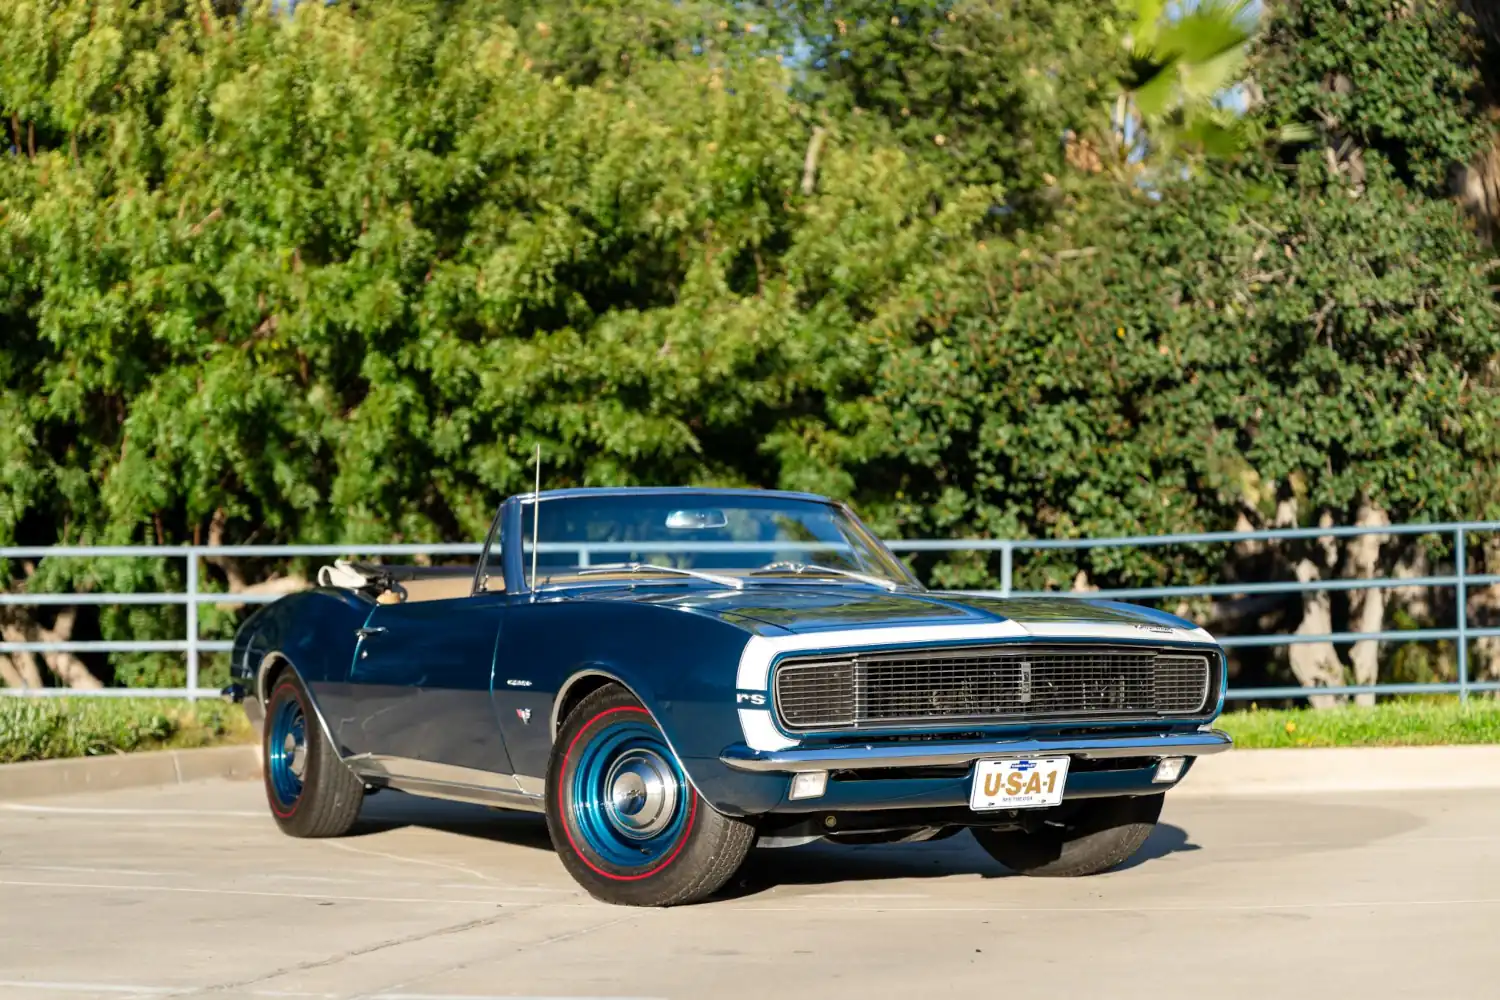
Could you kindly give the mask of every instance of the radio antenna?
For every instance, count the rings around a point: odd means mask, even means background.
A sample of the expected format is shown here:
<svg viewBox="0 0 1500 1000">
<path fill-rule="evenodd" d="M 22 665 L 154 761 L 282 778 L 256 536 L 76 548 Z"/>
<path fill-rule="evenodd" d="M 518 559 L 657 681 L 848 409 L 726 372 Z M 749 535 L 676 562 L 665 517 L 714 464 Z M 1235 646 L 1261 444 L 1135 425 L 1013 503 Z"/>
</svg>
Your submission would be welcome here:
<svg viewBox="0 0 1500 1000">
<path fill-rule="evenodd" d="M 541 465 L 541 450 L 539 442 L 535 449 L 535 489 L 533 503 L 533 540 L 529 589 L 534 601 L 537 569 L 540 505 Z"/>
</svg>

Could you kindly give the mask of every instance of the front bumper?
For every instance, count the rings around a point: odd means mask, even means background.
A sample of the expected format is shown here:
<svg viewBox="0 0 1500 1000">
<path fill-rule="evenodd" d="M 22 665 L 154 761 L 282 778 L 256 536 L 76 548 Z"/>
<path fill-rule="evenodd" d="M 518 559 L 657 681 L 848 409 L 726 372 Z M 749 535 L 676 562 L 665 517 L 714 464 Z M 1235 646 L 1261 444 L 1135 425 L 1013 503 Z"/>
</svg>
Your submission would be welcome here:
<svg viewBox="0 0 1500 1000">
<path fill-rule="evenodd" d="M 891 744 L 843 744 L 775 751 L 757 751 L 741 744 L 730 747 L 719 757 L 721 762 L 736 771 L 790 773 L 813 771 L 855 771 L 873 769 L 939 767 L 970 764 L 981 759 L 1064 755 L 1086 759 L 1194 757 L 1230 750 L 1233 740 L 1223 731 L 1206 729 L 1188 733 L 980 741 L 956 743 L 922 742 Z"/>
</svg>

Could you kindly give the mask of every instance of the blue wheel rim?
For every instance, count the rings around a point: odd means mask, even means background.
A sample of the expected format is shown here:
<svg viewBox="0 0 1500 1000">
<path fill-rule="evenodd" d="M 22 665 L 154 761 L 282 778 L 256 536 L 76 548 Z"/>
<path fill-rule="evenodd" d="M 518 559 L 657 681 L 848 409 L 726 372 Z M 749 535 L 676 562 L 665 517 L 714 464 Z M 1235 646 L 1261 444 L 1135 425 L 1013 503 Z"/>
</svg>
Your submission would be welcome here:
<svg viewBox="0 0 1500 1000">
<path fill-rule="evenodd" d="M 267 770 L 275 796 L 281 805 L 289 807 L 296 803 L 302 791 L 308 751 L 306 735 L 306 717 L 299 699 L 292 698 L 279 703 L 271 721 L 267 752 Z"/>
<path fill-rule="evenodd" d="M 619 868 L 637 868 L 659 864 L 676 849 L 689 815 L 691 791 L 674 756 L 655 726 L 643 720 L 629 719 L 614 722 L 594 734 L 581 749 L 572 777 L 570 808 L 574 825 L 589 850 L 605 862 Z"/>
</svg>

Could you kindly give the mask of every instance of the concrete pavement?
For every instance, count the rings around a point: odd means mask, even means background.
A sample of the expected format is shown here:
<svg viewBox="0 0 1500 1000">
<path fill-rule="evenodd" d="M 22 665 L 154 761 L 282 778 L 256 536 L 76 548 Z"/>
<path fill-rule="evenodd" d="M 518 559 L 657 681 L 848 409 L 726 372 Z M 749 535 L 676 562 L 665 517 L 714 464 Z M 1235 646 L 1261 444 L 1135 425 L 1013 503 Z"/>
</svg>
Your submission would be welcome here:
<svg viewBox="0 0 1500 1000">
<path fill-rule="evenodd" d="M 648 912 L 606 907 L 581 894 L 560 868 L 538 819 L 382 794 L 367 801 L 368 820 L 356 836 L 334 841 L 295 841 L 281 836 L 265 813 L 259 783 L 221 781 L 0 803 L 0 997 L 10 1000 L 141 997 L 404 999 L 511 997 L 816 998 L 840 997 L 1255 998 L 1489 998 L 1498 994 L 1492 941 L 1500 919 L 1500 790 L 1265 796 L 1170 796 L 1162 824 L 1142 857 L 1124 870 L 1084 880 L 1032 880 L 1008 875 L 964 836 L 936 844 L 856 848 L 824 846 L 758 852 L 729 898 L 692 908 Z"/>
</svg>

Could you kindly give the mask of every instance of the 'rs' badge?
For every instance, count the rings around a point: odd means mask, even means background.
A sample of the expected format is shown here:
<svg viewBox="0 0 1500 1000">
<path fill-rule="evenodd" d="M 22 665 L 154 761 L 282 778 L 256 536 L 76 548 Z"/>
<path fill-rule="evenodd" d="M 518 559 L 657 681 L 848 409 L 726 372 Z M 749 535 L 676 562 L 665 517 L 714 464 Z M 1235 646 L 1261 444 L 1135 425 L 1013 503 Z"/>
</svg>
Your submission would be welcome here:
<svg viewBox="0 0 1500 1000">
<path fill-rule="evenodd" d="M 1017 686 L 1018 690 L 1018 703 L 1023 704 L 1029 704 L 1032 700 L 1032 663 L 1023 660 L 1019 665 Z"/>
<path fill-rule="evenodd" d="M 523 723 L 529 723 L 532 715 L 532 710 L 529 708 L 520 708 L 515 710 L 518 717 Z"/>
</svg>

